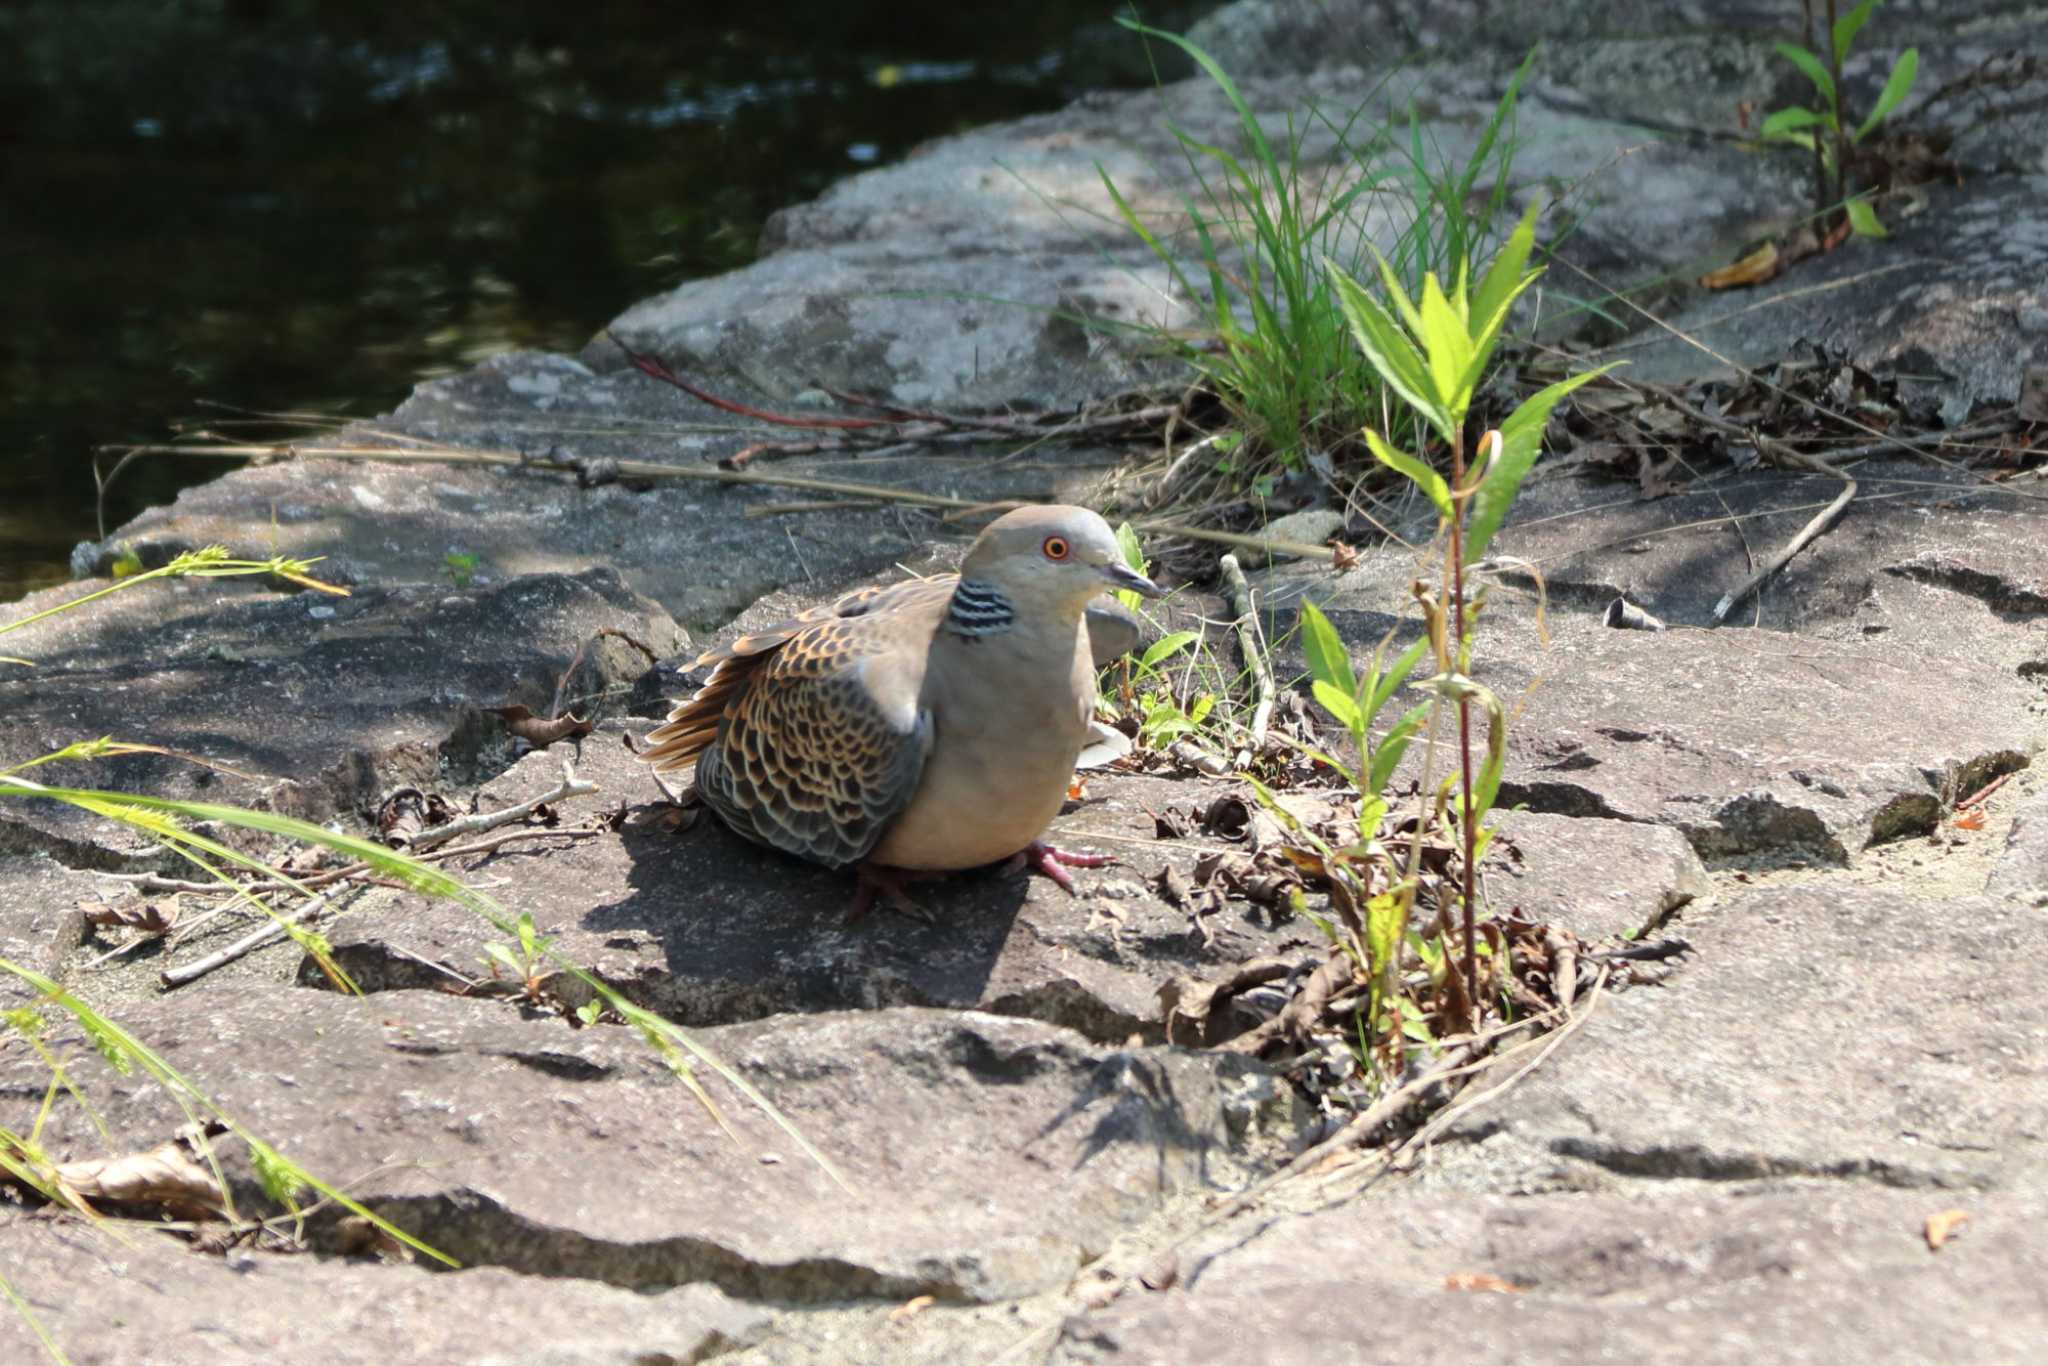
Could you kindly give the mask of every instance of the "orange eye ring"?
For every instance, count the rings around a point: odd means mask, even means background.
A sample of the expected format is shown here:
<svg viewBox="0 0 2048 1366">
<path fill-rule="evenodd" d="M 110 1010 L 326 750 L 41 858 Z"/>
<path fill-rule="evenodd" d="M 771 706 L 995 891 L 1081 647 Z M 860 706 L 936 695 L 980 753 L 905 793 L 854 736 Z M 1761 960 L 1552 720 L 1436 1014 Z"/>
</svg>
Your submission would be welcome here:
<svg viewBox="0 0 2048 1366">
<path fill-rule="evenodd" d="M 1071 554 L 1070 544 L 1065 538 L 1056 535 L 1047 537 L 1042 545 L 1042 552 L 1047 559 L 1057 562 L 1066 560 Z"/>
</svg>

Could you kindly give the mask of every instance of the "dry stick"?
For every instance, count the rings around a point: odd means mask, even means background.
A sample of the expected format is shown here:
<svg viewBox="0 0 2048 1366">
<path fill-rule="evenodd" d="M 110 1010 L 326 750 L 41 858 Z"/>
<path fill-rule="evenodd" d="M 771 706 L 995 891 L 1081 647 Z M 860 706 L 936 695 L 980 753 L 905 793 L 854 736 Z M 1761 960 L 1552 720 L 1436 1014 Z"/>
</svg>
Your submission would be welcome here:
<svg viewBox="0 0 2048 1366">
<path fill-rule="evenodd" d="M 291 458 L 400 463 L 440 463 L 535 469 L 574 474 L 586 470 L 588 462 L 499 451 L 452 449 L 400 450 L 368 446 L 308 446 L 292 443 L 203 446 L 165 444 L 118 447 L 134 453 L 260 460 Z M 980 512 L 1023 506 L 1021 500 L 976 500 L 854 482 L 635 461 L 604 462 L 624 479 L 679 479 L 742 485 L 785 487 L 845 495 L 851 498 Z M 1334 559 L 1332 547 L 1288 540 L 1209 530 L 1161 520 L 1148 520 L 1137 525 L 1139 531 L 1310 559 Z"/>
<path fill-rule="evenodd" d="M 167 988 L 183 985 L 232 962 L 286 935 L 288 926 L 302 925 L 321 913 L 335 894 L 330 892 L 317 896 L 287 916 L 280 917 L 210 955 L 189 964 L 165 969 L 160 975 L 160 983 Z"/>
<path fill-rule="evenodd" d="M 425 860 L 440 860 L 487 852 L 518 841 L 555 838 L 591 838 L 603 832 L 594 827 L 577 826 L 554 829 L 516 830 L 485 840 L 445 849 L 435 849 L 417 854 Z M 306 875 L 291 882 L 269 879 L 237 884 L 237 889 L 250 892 L 275 891 L 324 886 L 337 881 L 354 880 L 386 881 L 368 864 L 359 862 Z M 185 892 L 219 894 L 229 889 L 218 882 L 174 879 L 155 874 L 100 873 L 96 876 L 126 882 L 143 892 Z M 182 930 L 194 930 L 214 913 L 176 927 Z"/>
<path fill-rule="evenodd" d="M 293 443 L 201 445 L 165 444 L 116 447 L 134 453 L 245 459 L 305 458 L 406 463 L 439 463 L 534 469 L 573 474 L 585 472 L 593 462 L 503 451 L 448 448 L 396 449 L 371 446 L 310 446 Z M 624 479 L 675 479 L 732 484 L 784 487 L 925 506 L 975 510 L 1005 505 L 847 481 L 623 460 L 602 462 Z"/>
<path fill-rule="evenodd" d="M 174 987 L 188 983 L 286 935 L 287 927 L 303 924 L 322 912 L 335 893 L 322 893 L 291 914 L 272 921 L 218 951 L 192 963 L 164 970 L 159 979 L 165 987 Z M 421 833 L 409 842 L 413 850 L 444 843 L 458 834 L 475 834 L 522 819 L 546 803 L 598 791 L 597 785 L 576 778 L 570 765 L 564 761 L 562 782 L 552 791 L 520 805 L 499 811 L 460 819 Z"/>
<path fill-rule="evenodd" d="M 1715 623 L 1723 622 L 1731 610 L 1781 570 L 1807 545 L 1830 527 L 1856 496 L 1859 484 L 1851 475 L 1761 435 L 1754 437 L 1760 450 L 1772 456 L 1776 461 L 1841 479 L 1844 487 L 1833 502 L 1814 517 L 1780 551 L 1757 570 L 1742 584 L 1719 600 L 1712 613 Z"/>
<path fill-rule="evenodd" d="M 1245 666 L 1253 675 L 1255 703 L 1250 726 L 1249 743 L 1236 757 L 1239 768 L 1247 766 L 1251 756 L 1263 747 L 1275 701 L 1276 684 L 1267 653 L 1261 647 L 1251 590 L 1235 554 L 1226 553 L 1218 559 L 1226 600 L 1234 619 L 1233 624 Z"/>
<path fill-rule="evenodd" d="M 1467 1100 L 1461 1095 L 1401 1145 L 1404 1151 L 1428 1143 L 1453 1120 L 1493 1100 L 1517 1084 L 1545 1061 L 1589 1018 L 1599 1003 L 1611 970 L 1604 964 L 1599 967 L 1582 1009 L 1570 1011 L 1563 1026 L 1550 1035 L 1537 1055 L 1502 1082 Z"/>
<path fill-rule="evenodd" d="M 415 852 L 443 843 L 455 836 L 480 833 L 523 819 L 542 806 L 574 796 L 587 795 L 600 791 L 597 784 L 577 778 L 569 762 L 564 759 L 561 780 L 555 788 L 526 802 L 496 811 L 464 817 L 419 833 L 402 842 L 399 847 Z"/>
</svg>

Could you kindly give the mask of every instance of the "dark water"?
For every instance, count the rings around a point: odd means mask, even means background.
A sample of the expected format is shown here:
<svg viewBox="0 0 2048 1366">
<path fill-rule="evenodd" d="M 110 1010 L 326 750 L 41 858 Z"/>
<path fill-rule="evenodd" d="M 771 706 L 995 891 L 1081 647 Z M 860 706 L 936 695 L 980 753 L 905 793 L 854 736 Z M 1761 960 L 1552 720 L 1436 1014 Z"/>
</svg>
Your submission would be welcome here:
<svg viewBox="0 0 2048 1366">
<path fill-rule="evenodd" d="M 165 440 L 182 424 L 233 430 L 213 402 L 255 409 L 367 414 L 390 408 L 417 382 L 513 347 L 576 348 L 636 298 L 747 262 L 766 214 L 938 134 L 1057 106 L 1083 89 L 1150 82 L 1143 46 L 1109 22 L 1112 0 L 1053 0 L 1020 6 L 767 0 L 731 5 L 485 0 L 398 5 L 292 0 L 30 0 L 0 8 L 0 251 L 7 296 L 0 322 L 0 602 L 64 577 L 71 545 L 94 535 L 95 446 Z M 107 528 L 224 467 L 192 458 L 156 457 L 131 465 L 106 500 Z M 1146 17 L 1181 23 L 1204 5 Z"/>
</svg>

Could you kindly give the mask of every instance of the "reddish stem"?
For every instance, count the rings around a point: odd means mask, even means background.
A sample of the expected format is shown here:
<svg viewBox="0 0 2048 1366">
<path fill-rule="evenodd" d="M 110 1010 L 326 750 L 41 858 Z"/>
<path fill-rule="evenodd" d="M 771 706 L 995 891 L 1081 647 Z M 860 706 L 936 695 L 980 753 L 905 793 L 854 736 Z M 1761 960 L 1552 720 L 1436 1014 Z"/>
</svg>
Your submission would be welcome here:
<svg viewBox="0 0 2048 1366">
<path fill-rule="evenodd" d="M 635 351 L 615 335 L 607 332 L 608 336 L 637 368 L 649 376 L 671 385 L 699 400 L 718 409 L 772 424 L 810 429 L 851 430 L 900 425 L 891 419 L 847 418 L 830 418 L 777 414 L 718 396 L 685 380 L 656 357 Z"/>
<path fill-rule="evenodd" d="M 1461 836 L 1463 848 L 1461 889 L 1465 990 L 1467 1010 L 1466 1031 L 1475 1031 L 1479 1025 L 1475 941 L 1475 831 L 1473 827 L 1473 773 L 1470 734 L 1469 698 L 1461 694 L 1458 700 L 1459 754 L 1461 765 Z M 1463 653 L 1465 586 L 1463 559 L 1463 525 L 1466 501 L 1459 496 L 1454 499 L 1450 530 L 1450 552 L 1452 561 L 1451 650 L 1453 668 L 1461 672 L 1464 665 Z M 1465 464 L 1461 431 L 1452 442 L 1452 489 L 1462 491 L 1465 483 Z"/>
</svg>

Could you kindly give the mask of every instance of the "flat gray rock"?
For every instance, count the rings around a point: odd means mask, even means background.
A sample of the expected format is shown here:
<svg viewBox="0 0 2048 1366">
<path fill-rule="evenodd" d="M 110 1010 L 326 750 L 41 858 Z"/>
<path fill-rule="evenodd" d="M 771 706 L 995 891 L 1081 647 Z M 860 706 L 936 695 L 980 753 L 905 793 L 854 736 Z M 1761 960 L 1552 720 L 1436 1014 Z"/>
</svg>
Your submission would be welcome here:
<svg viewBox="0 0 2048 1366">
<path fill-rule="evenodd" d="M 666 655 L 688 640 L 661 607 L 628 589 L 613 570 L 595 567 L 576 574 L 542 573 L 484 587 L 364 587 L 343 598 L 307 590 L 283 594 L 228 580 L 192 579 L 148 585 L 10 634 L 10 652 L 32 658 L 33 670 L 10 669 L 0 680 L 0 705 L 11 721 L 0 738 L 0 766 L 21 762 L 70 743 L 104 736 L 156 745 L 247 775 L 247 780 L 169 756 L 146 754 L 39 769 L 38 780 L 242 805 L 254 803 L 317 821 L 370 808 L 390 786 L 472 780 L 512 761 L 517 745 L 490 709 L 518 703 L 545 717 L 574 658 L 582 661 L 564 693 L 565 706 L 588 719 L 618 708 L 651 661 L 636 645 Z M 0 848 L 49 851 L 78 866 L 118 866 L 150 854 L 146 840 L 116 823 L 57 805 L 21 801 L 0 810 Z M 77 596 L 75 589 L 55 589 L 33 596 L 23 607 L 39 608 Z"/>
<path fill-rule="evenodd" d="M 1610 819 L 1573 817 L 1510 809 L 1489 821 L 1499 832 L 1481 863 L 1486 901 L 1497 912 L 1518 911 L 1532 919 L 1566 928 L 1591 941 L 1644 929 L 1711 892 L 1711 881 L 1697 854 L 1678 831 L 1661 826 Z"/>
<path fill-rule="evenodd" d="M 1632 989 L 1607 999 L 1546 1065 L 1519 1084 L 1509 1100 L 1478 1112 L 1451 1130 L 1469 1146 L 1446 1157 L 1447 1179 L 1488 1189 L 1630 1188 L 1646 1179 L 1845 1178 L 1956 1199 L 2048 1193 L 2042 1136 L 2048 1133 L 2048 982 L 2037 980 L 2048 957 L 2048 921 L 2017 902 L 1982 897 L 1931 902 L 1870 891 L 1807 885 L 1727 897 L 1710 915 L 1687 918 L 1686 936 L 1696 951 L 1665 988 Z"/>
<path fill-rule="evenodd" d="M 457 574 L 479 590 L 537 573 L 577 574 L 602 563 L 693 630 L 716 630 L 749 603 L 778 588 L 807 585 L 815 595 L 920 556 L 932 541 L 969 540 L 980 523 L 950 524 L 912 505 L 888 510 L 818 507 L 818 491 L 729 482 L 717 462 L 760 440 L 759 430 L 633 370 L 598 373 L 569 357 L 521 351 L 493 358 L 470 372 L 422 383 L 392 415 L 347 429 L 335 440 L 416 457 L 421 441 L 458 448 L 456 464 L 308 459 L 242 467 L 140 516 L 102 543 L 83 544 L 73 556 L 78 573 L 105 574 L 121 550 L 154 565 L 181 551 L 219 542 L 247 555 L 325 556 L 319 572 L 361 586 L 450 585 Z M 905 454 L 757 458 L 750 476 L 835 481 L 979 500 L 1051 500 L 1065 487 L 1110 467 L 1121 453 L 1089 447 L 1035 448 L 1026 459 L 1001 460 L 1026 442 L 992 440 Z M 459 464 L 462 450 L 582 461 L 586 478 L 529 467 Z M 659 467 L 667 477 L 618 479 L 620 460 Z M 788 516 L 757 516 L 766 507 L 793 503 L 810 506 Z"/>
<path fill-rule="evenodd" d="M 695 1361 L 729 1352 L 763 1336 L 772 1314 L 700 1284 L 646 1293 L 585 1280 L 524 1275 L 487 1267 L 444 1274 L 362 1258 L 195 1253 L 167 1236 L 133 1228 L 118 1233 L 52 1225 L 15 1213 L 0 1228 L 9 1281 L 60 1350 L 78 1365 L 148 1361 L 169 1366 L 236 1366 L 287 1361 L 343 1364 L 456 1359 L 494 1366 L 641 1366 L 650 1361 Z M 0 1354 L 21 1363 L 45 1359 L 42 1348 L 17 1312 L 0 1317 Z"/>
<path fill-rule="evenodd" d="M 2048 1242 L 2039 1198 L 1959 1199 L 1844 1182 L 1791 1188 L 1692 1186 L 1639 1196 L 1434 1197 L 1378 1192 L 1300 1219 L 1285 1219 L 1183 1271 L 1185 1284 L 1160 1294 L 1133 1289 L 1108 1310 L 1069 1318 L 1052 1361 L 1205 1362 L 1351 1360 L 1365 1342 L 1388 1359 L 1509 1359 L 1525 1363 L 1746 1361 L 1824 1365 L 1843 1361 L 2004 1363 L 2032 1359 L 2048 1330 Z M 1932 1253 L 1922 1237 L 1926 1219 L 1954 1203 L 1972 1215 L 1957 1239 Z"/>
<path fill-rule="evenodd" d="M 2029 762 L 2042 743 L 2039 686 L 2016 670 L 1987 661 L 1921 659 L 1907 649 L 1866 639 L 1820 642 L 1768 631 L 1675 630 L 1658 633 L 1607 629 L 1591 611 L 1568 604 L 1548 615 L 1549 643 L 1539 639 L 1529 607 L 1498 593 L 1482 624 L 1474 672 L 1515 711 L 1500 802 L 1552 813 L 1665 824 L 1681 832 L 1702 856 L 1844 863 L 1868 845 L 1934 829 L 1946 801 Z M 1346 573 L 1290 564 L 1261 576 L 1275 640 L 1286 636 L 1296 601 L 1305 596 L 1321 605 L 1362 660 L 1393 629 L 1404 643 L 1416 628 L 1397 617 L 1393 584 L 1406 582 L 1407 556 L 1377 552 Z"/>
<path fill-rule="evenodd" d="M 1986 888 L 1989 894 L 2013 898 L 2036 908 L 2048 907 L 2048 791 L 2043 791 L 2028 800 L 2016 814 L 2001 855 L 1990 875 Z"/>
<path fill-rule="evenodd" d="M 745 1100 L 700 1068 L 736 1136 L 728 1136 L 637 1033 L 611 1025 L 577 1029 L 560 1018 L 526 1018 L 512 1005 L 419 991 L 354 998 L 250 982 L 196 1014 L 181 995 L 127 1005 L 121 1020 L 240 1121 L 461 1263 L 644 1288 L 707 1282 L 743 1298 L 803 1301 L 864 1297 L 988 1300 L 1056 1286 L 1125 1224 L 1166 1203 L 1239 1185 L 1244 1118 L 1228 1120 L 1233 1092 L 1258 1086 L 1258 1064 L 1167 1049 L 1110 1051 L 1056 1026 L 968 1012 L 900 1010 L 801 1016 L 704 1031 L 701 1040 L 769 1097 L 847 1176 L 850 1195 Z M 108 1126 L 113 1151 L 141 1150 L 165 1140 L 184 1119 L 176 1104 L 146 1083 L 111 1084 L 82 1039 L 61 1048 Z M 46 1148 L 67 1158 L 106 1152 L 86 1117 L 66 1105 L 42 1134 Z M 42 1092 L 41 1061 L 17 1054 L 0 1061 L 5 1086 Z M 234 1143 L 226 1144 L 239 1202 L 264 1203 Z M 333 1249 L 332 1226 L 315 1221 L 314 1246 Z"/>
</svg>

